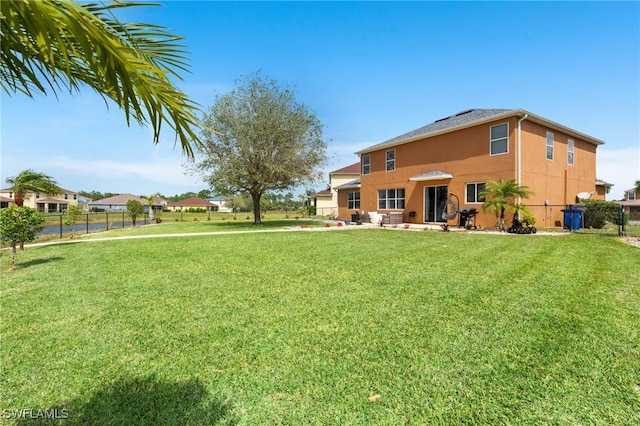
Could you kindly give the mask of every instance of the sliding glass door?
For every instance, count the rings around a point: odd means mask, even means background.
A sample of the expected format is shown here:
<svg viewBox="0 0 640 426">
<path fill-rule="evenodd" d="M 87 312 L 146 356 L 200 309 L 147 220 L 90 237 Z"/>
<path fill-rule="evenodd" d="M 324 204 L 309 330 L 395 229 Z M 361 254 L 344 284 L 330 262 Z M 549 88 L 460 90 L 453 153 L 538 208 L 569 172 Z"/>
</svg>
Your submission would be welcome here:
<svg viewBox="0 0 640 426">
<path fill-rule="evenodd" d="M 439 222 L 446 222 L 446 220 L 442 218 L 442 213 L 446 205 L 448 194 L 448 185 L 442 185 L 440 186 L 428 186 L 424 187 L 424 222 L 430 223 Z"/>
</svg>

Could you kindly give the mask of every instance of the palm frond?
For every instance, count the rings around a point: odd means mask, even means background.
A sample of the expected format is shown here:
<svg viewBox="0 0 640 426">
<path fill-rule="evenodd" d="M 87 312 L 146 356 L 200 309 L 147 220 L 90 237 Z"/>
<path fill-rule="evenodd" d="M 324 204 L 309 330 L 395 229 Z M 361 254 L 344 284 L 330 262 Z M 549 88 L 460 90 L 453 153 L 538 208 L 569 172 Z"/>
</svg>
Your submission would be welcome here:
<svg viewBox="0 0 640 426">
<path fill-rule="evenodd" d="M 104 97 L 112 99 L 123 111 L 128 125 L 132 117 L 137 123 L 150 125 L 153 130 L 153 143 L 158 144 L 162 125 L 166 121 L 179 140 L 184 154 L 193 158 L 193 145 L 201 146 L 197 131 L 199 107 L 172 83 L 171 78 L 181 79 L 179 72 L 189 71 L 184 46 L 178 43 L 182 38 L 169 33 L 164 27 L 140 23 L 122 23 L 113 15 L 116 9 L 138 6 L 159 6 L 159 4 L 119 1 L 107 4 L 79 4 L 69 1 L 52 0 L 34 1 L 17 1 L 0 1 L 1 22 L 0 69 L 0 85 L 7 94 L 19 92 L 31 97 L 37 92 L 45 94 L 50 91 L 56 95 L 62 89 L 77 92 L 82 84 L 86 84 Z"/>
</svg>

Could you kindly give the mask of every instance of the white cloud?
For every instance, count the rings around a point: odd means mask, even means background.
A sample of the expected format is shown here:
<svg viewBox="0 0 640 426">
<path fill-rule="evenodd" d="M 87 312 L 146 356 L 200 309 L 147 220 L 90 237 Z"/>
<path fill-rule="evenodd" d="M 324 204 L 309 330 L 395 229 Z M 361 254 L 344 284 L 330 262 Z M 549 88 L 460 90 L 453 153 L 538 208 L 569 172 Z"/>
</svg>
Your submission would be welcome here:
<svg viewBox="0 0 640 426">
<path fill-rule="evenodd" d="M 640 179 L 640 147 L 628 147 L 616 149 L 608 149 L 605 147 L 599 147 L 597 153 L 597 178 L 605 181 L 614 185 L 607 197 L 608 200 L 617 200 L 623 198 L 624 191 L 633 187 L 636 180 Z"/>
</svg>

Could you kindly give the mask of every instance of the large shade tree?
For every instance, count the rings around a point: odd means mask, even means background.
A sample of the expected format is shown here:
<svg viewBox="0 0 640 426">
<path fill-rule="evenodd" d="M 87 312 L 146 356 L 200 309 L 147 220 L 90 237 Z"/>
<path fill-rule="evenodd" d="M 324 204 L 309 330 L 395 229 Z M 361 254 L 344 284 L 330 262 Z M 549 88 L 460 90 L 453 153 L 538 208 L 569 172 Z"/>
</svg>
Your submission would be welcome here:
<svg viewBox="0 0 640 426">
<path fill-rule="evenodd" d="M 326 144 L 323 139 L 321 123 L 306 105 L 298 103 L 292 90 L 280 87 L 277 81 L 266 78 L 258 73 L 240 79 L 235 89 L 228 93 L 217 97 L 214 104 L 204 116 L 202 134 L 203 146 L 200 150 L 201 155 L 195 165 L 216 192 L 226 195 L 249 193 L 253 202 L 254 224 L 261 224 L 261 198 L 268 191 L 281 191 L 316 181 L 320 176 L 318 168 L 326 162 Z"/>
<path fill-rule="evenodd" d="M 172 78 L 180 78 L 179 72 L 187 69 L 184 47 L 177 42 L 181 39 L 162 27 L 150 24 L 120 22 L 115 16 L 118 10 L 138 6 L 158 6 L 158 4 L 124 1 L 85 3 L 81 4 L 65 0 L 17 0 L 13 1 L 0 1 L 1 23 L 0 64 L 0 85 L 7 94 L 21 93 L 33 98 L 35 93 L 45 94 L 50 91 L 57 95 L 59 91 L 78 92 L 83 85 L 87 85 L 106 99 L 111 99 L 124 111 L 127 124 L 133 119 L 142 125 L 147 124 L 153 128 L 153 143 L 158 143 L 162 124 L 167 123 L 175 132 L 184 153 L 193 156 L 192 144 L 198 145 L 199 139 L 196 131 L 198 107 L 172 83 Z"/>
<path fill-rule="evenodd" d="M 7 178 L 6 181 L 9 184 L 14 196 L 14 202 L 16 206 L 23 206 L 24 200 L 28 193 L 40 193 L 51 196 L 62 193 L 62 190 L 54 179 L 46 174 L 29 169 L 20 172 L 17 176 Z"/>
<path fill-rule="evenodd" d="M 494 213 L 498 219 L 498 227 L 501 231 L 505 229 L 505 212 L 510 211 L 515 213 L 523 209 L 523 205 L 519 203 L 521 198 L 526 198 L 534 194 L 527 186 L 521 185 L 514 180 L 507 180 L 499 179 L 495 181 L 487 182 L 483 190 L 479 195 L 484 198 L 483 208 L 485 211 Z"/>
</svg>

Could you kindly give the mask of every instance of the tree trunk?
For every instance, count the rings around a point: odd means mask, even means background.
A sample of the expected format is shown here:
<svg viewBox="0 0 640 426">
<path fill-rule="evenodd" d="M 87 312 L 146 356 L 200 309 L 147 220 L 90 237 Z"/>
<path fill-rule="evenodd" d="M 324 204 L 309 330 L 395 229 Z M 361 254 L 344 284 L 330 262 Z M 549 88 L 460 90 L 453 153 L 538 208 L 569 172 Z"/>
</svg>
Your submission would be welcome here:
<svg viewBox="0 0 640 426">
<path fill-rule="evenodd" d="M 251 194 L 253 202 L 254 221 L 254 225 L 260 225 L 262 224 L 261 219 L 261 211 L 260 207 L 261 193 L 253 193 Z"/>
<path fill-rule="evenodd" d="M 16 247 L 16 242 L 12 242 L 12 252 L 10 260 L 10 265 L 9 269 L 12 270 L 15 268 Z"/>
<path fill-rule="evenodd" d="M 20 194 L 15 192 L 14 197 L 14 204 L 19 207 L 20 207 L 24 205 L 24 197 Z M 13 269 L 13 263 L 15 256 L 15 244 L 13 247 L 14 254 L 12 258 L 11 265 L 10 269 Z M 24 251 L 24 242 L 20 242 L 20 246 L 19 246 L 21 251 Z"/>
</svg>

